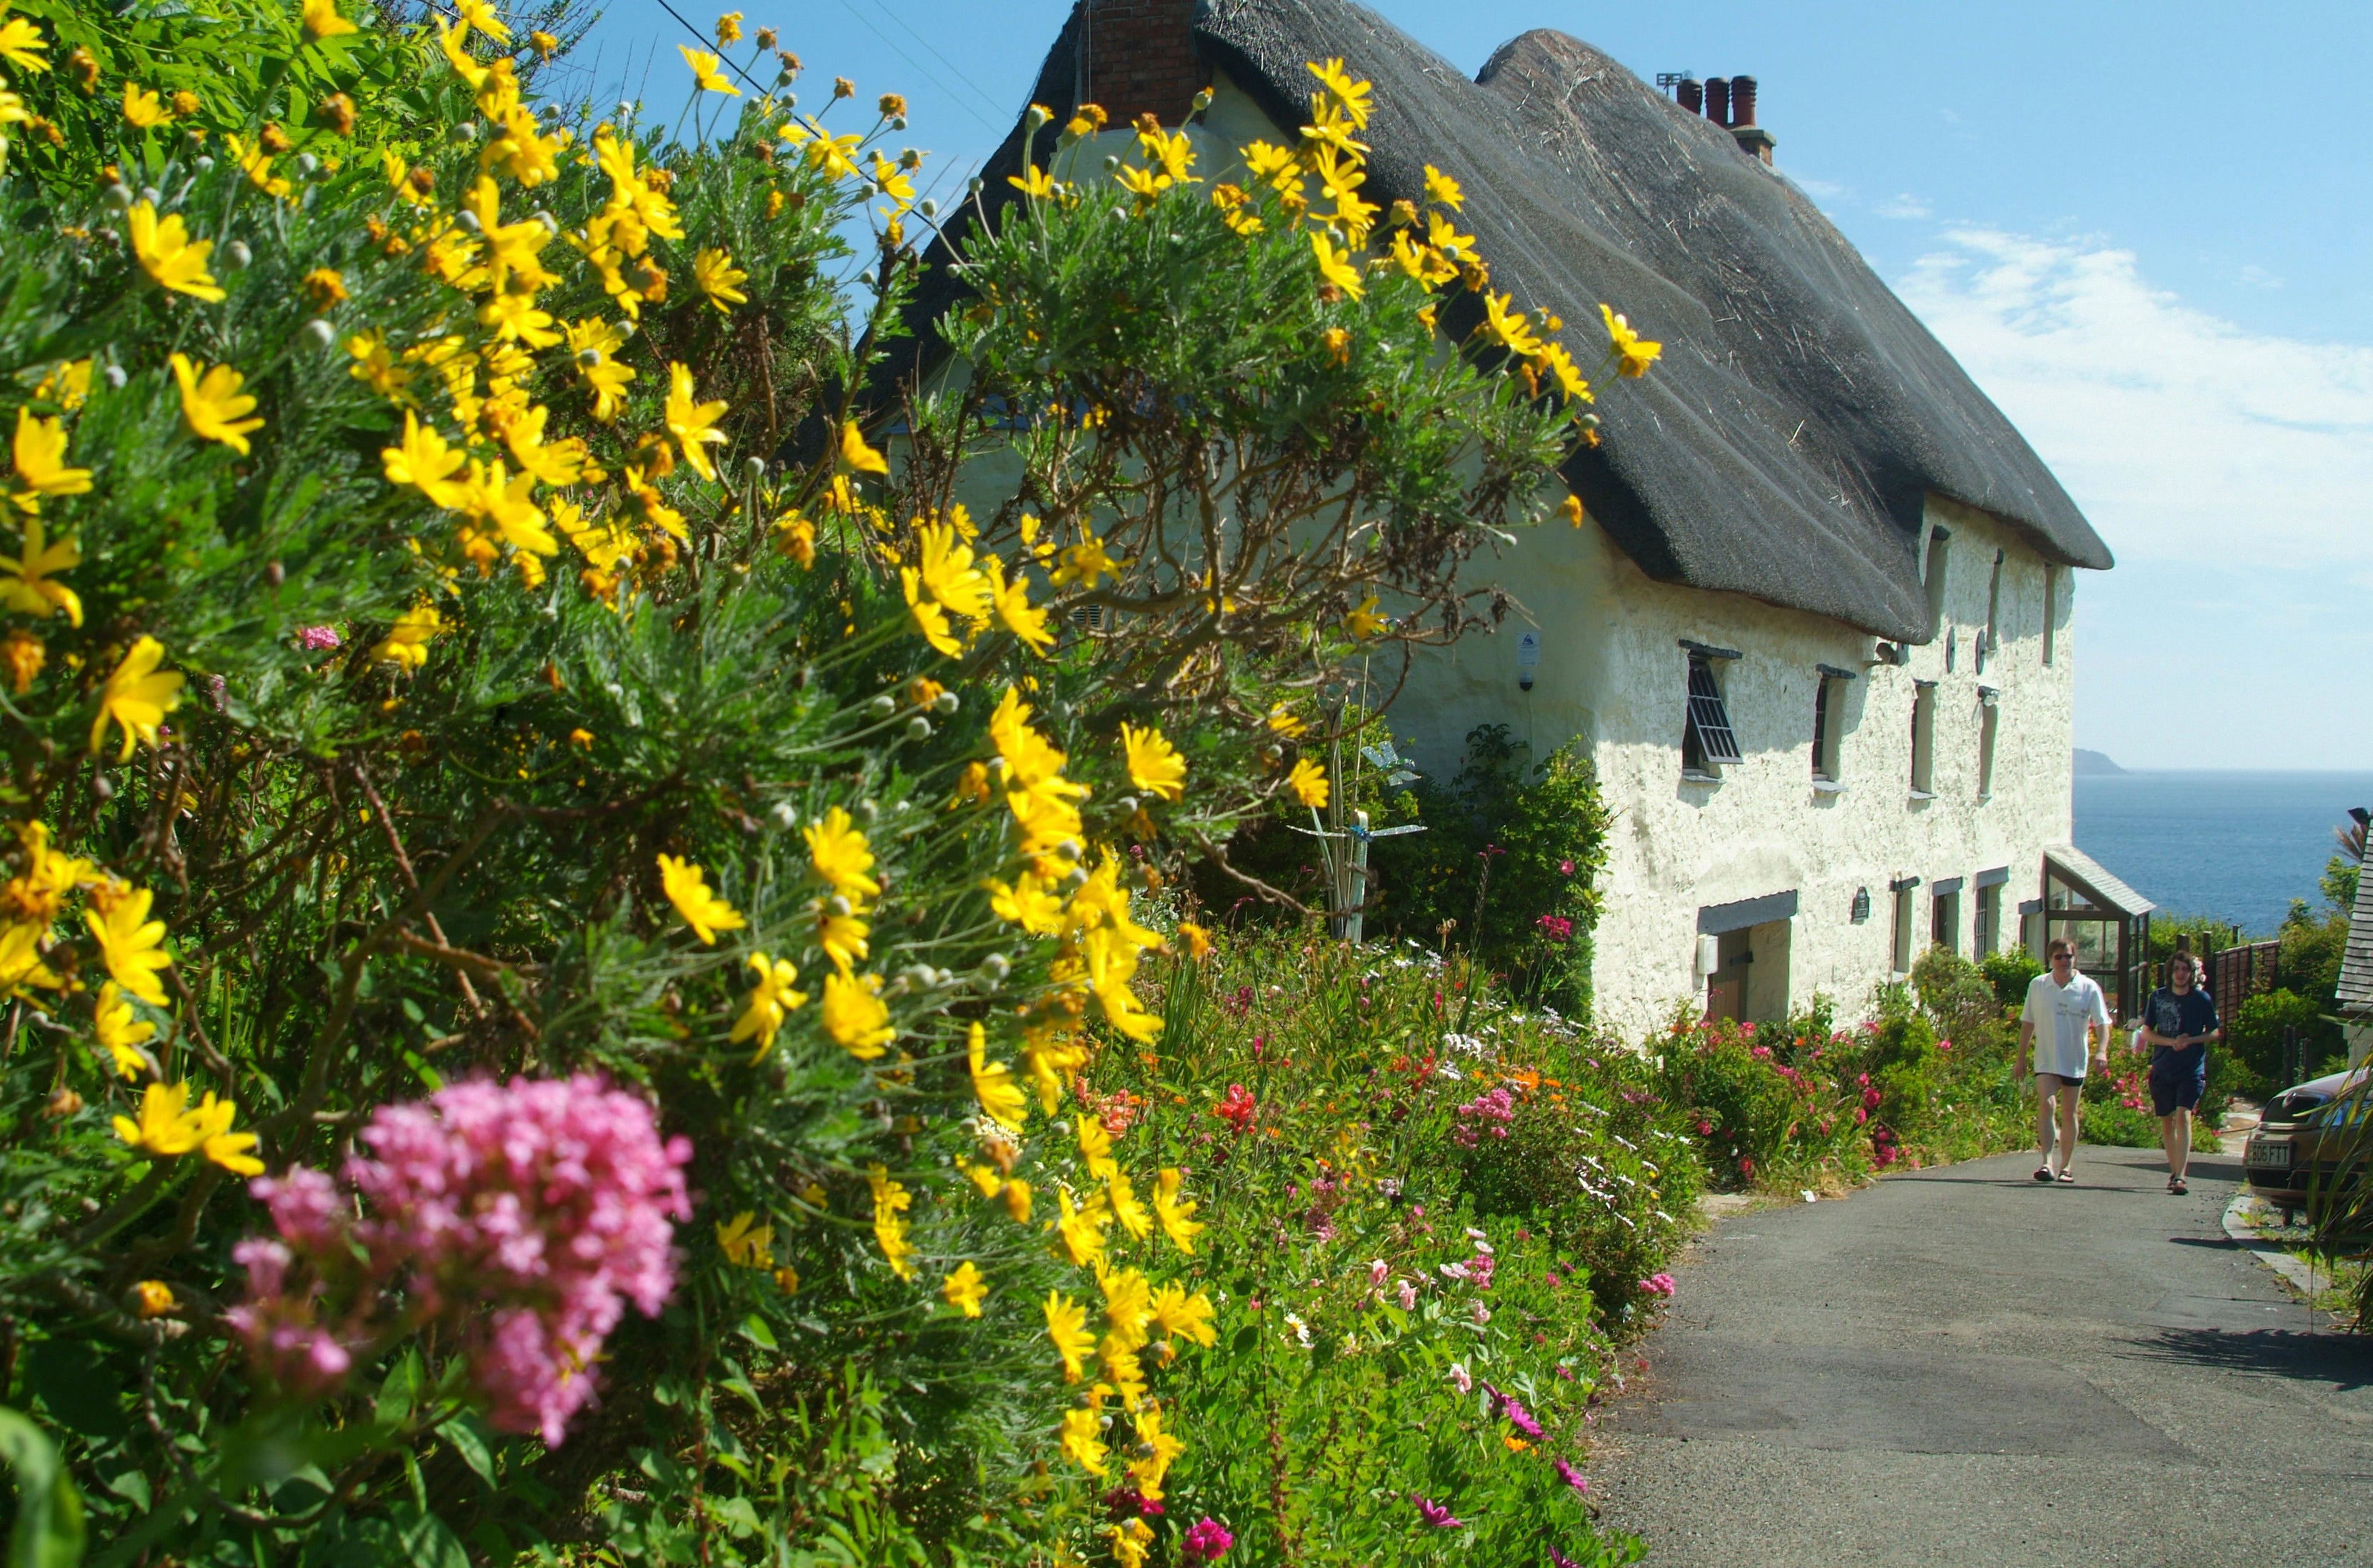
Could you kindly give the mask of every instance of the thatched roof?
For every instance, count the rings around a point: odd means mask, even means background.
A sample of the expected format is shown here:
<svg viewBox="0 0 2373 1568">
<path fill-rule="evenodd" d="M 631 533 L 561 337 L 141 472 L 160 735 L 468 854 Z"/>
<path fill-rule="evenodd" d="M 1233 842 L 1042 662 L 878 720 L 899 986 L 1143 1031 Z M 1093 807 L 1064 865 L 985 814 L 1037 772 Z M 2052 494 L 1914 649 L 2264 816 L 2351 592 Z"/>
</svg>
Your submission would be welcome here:
<svg viewBox="0 0 2373 1568">
<path fill-rule="evenodd" d="M 1801 191 L 1740 149 L 1727 131 L 1684 110 L 1593 47 L 1554 31 L 1530 31 L 1500 49 L 1475 82 L 1364 7 L 1343 0 L 1199 0 L 1192 24 L 1196 49 L 1284 128 L 1306 119 L 1307 62 L 1337 56 L 1376 86 L 1368 198 L 1422 200 L 1422 167 L 1430 161 L 1461 181 L 1465 216 L 1492 270 L 1493 287 L 1567 318 L 1562 336 L 1579 363 L 1595 364 L 1607 347 L 1595 305 L 1607 300 L 1666 349 L 1652 373 L 1602 397 L 1605 445 L 1574 459 L 1567 476 L 1599 522 L 1651 577 L 1834 616 L 1878 636 L 1923 642 L 1929 633 L 1918 549 L 1926 496 L 1935 491 L 2016 524 L 2049 561 L 2107 568 L 2112 556 L 2027 442 Z M 1076 11 L 1047 56 L 1032 98 L 1067 117 L 1074 104 Z M 1000 205 L 1021 158 L 1019 126 L 984 170 L 986 201 Z M 955 296 L 942 273 L 917 303 L 933 317 Z M 1462 333 L 1480 312 L 1470 296 L 1445 310 L 1445 327 Z"/>
</svg>

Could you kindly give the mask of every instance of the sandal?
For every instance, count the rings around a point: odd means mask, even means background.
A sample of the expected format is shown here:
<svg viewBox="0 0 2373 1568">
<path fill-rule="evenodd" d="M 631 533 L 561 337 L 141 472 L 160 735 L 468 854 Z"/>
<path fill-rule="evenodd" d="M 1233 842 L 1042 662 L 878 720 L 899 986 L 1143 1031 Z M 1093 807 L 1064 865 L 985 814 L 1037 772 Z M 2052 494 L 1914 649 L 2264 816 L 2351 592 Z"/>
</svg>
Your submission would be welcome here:
<svg viewBox="0 0 2373 1568">
<path fill-rule="evenodd" d="M 2040 1183 L 2050 1183 L 2055 1179 L 2048 1167 L 2039 1167 L 2034 1174 L 2033 1179 Z"/>
<path fill-rule="evenodd" d="M 2180 1196 L 2188 1194 L 2188 1185 L 2182 1177 L 2170 1177 L 2168 1189 L 2170 1194 Z"/>
<path fill-rule="evenodd" d="M 2076 1180 L 2072 1171 L 2064 1171 L 2055 1179 L 2062 1184 L 2074 1184 Z"/>
</svg>

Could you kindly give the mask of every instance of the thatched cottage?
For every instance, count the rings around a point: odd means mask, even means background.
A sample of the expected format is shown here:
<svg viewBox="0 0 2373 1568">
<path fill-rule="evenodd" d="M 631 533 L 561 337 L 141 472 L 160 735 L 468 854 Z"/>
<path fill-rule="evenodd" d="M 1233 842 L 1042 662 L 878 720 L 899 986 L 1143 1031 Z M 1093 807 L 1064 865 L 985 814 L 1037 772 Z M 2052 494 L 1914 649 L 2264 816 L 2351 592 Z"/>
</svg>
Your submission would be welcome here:
<svg viewBox="0 0 2373 1568">
<path fill-rule="evenodd" d="M 2111 554 L 2016 430 L 1773 161 L 1751 78 L 1663 91 L 1576 39 L 1537 30 L 1502 46 L 1474 81 L 1349 0 L 1085 0 L 1055 41 L 1032 96 L 1064 119 L 1080 101 L 1178 123 L 1202 88 L 1216 93 L 1200 139 L 1219 165 L 1254 137 L 1291 142 L 1311 85 L 1304 63 L 1336 57 L 1376 87 L 1368 196 L 1420 198 L 1426 162 L 1455 175 L 1496 285 L 1566 311 L 1568 348 L 1586 365 L 1605 349 L 1594 303 L 1613 300 L 1666 349 L 1653 374 L 1601 401 L 1606 439 L 1567 471 L 1591 521 L 1527 535 L 1490 566 L 1523 607 L 1500 635 L 1470 638 L 1421 661 L 1392 714 L 1421 766 L 1447 772 L 1474 726 L 1503 721 L 1540 756 L 1571 742 L 1594 759 L 1618 820 L 1593 972 L 1605 1020 L 1638 1026 L 1696 997 L 1714 1012 L 1762 1018 L 1822 989 L 1852 1004 L 1935 942 L 1975 955 L 2064 930 L 2085 937 L 2088 965 L 2113 979 L 2133 897 L 2069 845 L 2076 571 L 2110 568 Z M 1019 161 L 1019 132 L 984 171 L 994 193 Z"/>
</svg>

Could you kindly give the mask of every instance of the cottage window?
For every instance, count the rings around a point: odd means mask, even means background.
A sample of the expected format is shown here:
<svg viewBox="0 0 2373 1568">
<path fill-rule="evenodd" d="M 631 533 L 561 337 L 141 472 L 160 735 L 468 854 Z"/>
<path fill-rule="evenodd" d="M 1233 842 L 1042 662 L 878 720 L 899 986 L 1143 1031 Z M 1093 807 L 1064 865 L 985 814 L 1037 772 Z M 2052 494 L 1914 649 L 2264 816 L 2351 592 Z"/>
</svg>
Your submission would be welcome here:
<svg viewBox="0 0 2373 1568">
<path fill-rule="evenodd" d="M 1832 781 L 1836 777 L 1834 761 L 1830 752 L 1831 725 L 1830 715 L 1832 682 L 1830 677 L 1822 674 L 1818 680 L 1811 756 L 1813 776 L 1817 780 Z"/>
<path fill-rule="evenodd" d="M 1743 760 L 1709 652 L 1691 649 L 1689 658 L 1682 760 L 1685 773 L 1709 775 L 1717 765 Z"/>
<path fill-rule="evenodd" d="M 1999 650 L 1997 631 L 2001 586 L 2005 560 L 2005 552 L 1998 548 L 1995 552 L 1989 589 L 1987 616 L 1984 630 L 1977 647 L 1974 667 L 1977 673 L 1983 673 L 1989 658 Z"/>
<path fill-rule="evenodd" d="M 1932 889 L 1931 944 L 1951 952 L 1958 952 L 1959 946 L 1962 880 L 1957 878 L 1936 883 Z"/>
<path fill-rule="evenodd" d="M 1933 794 L 1934 739 L 1936 689 L 1935 682 L 1916 682 L 1911 718 L 1911 790 L 1914 795 L 1924 798 Z"/>
<path fill-rule="evenodd" d="M 1949 550 L 1950 531 L 1937 526 L 1931 531 L 1924 569 L 1929 614 L 1930 636 L 1932 640 L 1941 632 L 1944 624 Z"/>
<path fill-rule="evenodd" d="M 1921 878 L 1914 876 L 1897 880 L 1889 885 L 1893 896 L 1892 967 L 1897 974 L 1908 974 L 1911 967 L 1914 941 L 1914 895 Z"/>
<path fill-rule="evenodd" d="M 1827 665 L 1818 665 L 1813 731 L 1812 775 L 1817 783 L 1837 783 L 1841 778 L 1841 743 L 1844 725 L 1842 707 L 1853 672 Z"/>
<path fill-rule="evenodd" d="M 1993 791 L 1997 744 L 1999 711 L 1997 695 L 1981 687 L 1981 705 L 1978 761 L 1978 795 L 1981 800 L 1990 799 Z"/>
<path fill-rule="evenodd" d="M 2053 665 L 2055 651 L 2057 608 L 2057 568 L 2047 562 L 2044 568 L 2043 618 L 2041 648 L 2042 663 L 2046 666 Z"/>
<path fill-rule="evenodd" d="M 1998 883 L 1978 889 L 1975 921 L 1973 957 L 1981 960 L 1995 954 L 2000 946 L 2003 884 Z"/>
</svg>

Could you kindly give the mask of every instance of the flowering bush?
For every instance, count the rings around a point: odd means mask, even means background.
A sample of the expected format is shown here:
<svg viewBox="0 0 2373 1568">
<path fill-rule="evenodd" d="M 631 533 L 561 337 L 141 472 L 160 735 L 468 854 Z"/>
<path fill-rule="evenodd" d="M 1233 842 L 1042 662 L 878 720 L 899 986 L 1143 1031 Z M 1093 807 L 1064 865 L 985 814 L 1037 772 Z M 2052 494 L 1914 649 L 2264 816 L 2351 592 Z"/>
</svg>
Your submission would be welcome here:
<svg viewBox="0 0 2373 1568">
<path fill-rule="evenodd" d="M 1411 946 L 1359 949 L 1269 932 L 1224 942 L 1204 965 L 1172 970 L 1161 1040 L 1141 1053 L 1106 1053 L 1086 1071 L 1093 1094 L 1129 1089 L 1147 1102 L 1142 1132 L 1197 1182 L 1206 1230 L 1182 1277 L 1214 1304 L 1213 1348 L 1180 1367 L 1180 1434 L 1199 1459 L 1171 1476 L 1172 1515 L 1223 1520 L 1245 1560 L 1418 1564 L 1448 1547 L 1518 1562 L 1549 1539 L 1576 1562 L 1628 1562 L 1637 1543 L 1593 1535 L 1584 1501 L 1597 1399 L 1619 1385 L 1613 1347 L 1647 1328 L 1665 1266 L 1685 1235 L 1700 1177 L 1688 1142 L 1663 1128 L 1639 1074 L 1593 1056 L 1577 1034 L 1493 992 L 1479 999 L 1458 1037 L 1455 967 Z"/>
<path fill-rule="evenodd" d="M 934 214 L 917 202 L 899 98 L 758 96 L 772 32 L 684 54 L 699 89 L 689 144 L 537 100 L 535 73 L 563 41 L 476 0 L 423 28 L 234 0 L 110 13 L 43 3 L 0 24 L 11 181 L 0 189 L 0 359 L 17 544 L 0 561 L 0 739 L 8 765 L 0 904 L 0 1084 L 12 1129 L 0 1169 L 0 1398 L 29 1407 L 62 1468 L 52 1547 L 81 1518 L 115 1561 L 1065 1561 L 1268 1551 L 1241 1361 L 1213 1354 L 1246 1331 L 1280 1352 L 1250 1236 L 1391 1240 L 1432 1356 L 1469 1336 L 1549 1433 L 1572 1434 L 1549 1355 L 1586 1391 L 1602 1339 L 1547 1236 L 1498 1245 L 1501 1331 L 1476 1287 L 1435 1282 L 1442 1242 L 1396 1218 L 1328 1126 L 1278 1141 L 1282 1063 L 1233 1056 L 1189 1119 L 1148 1059 L 1203 1014 L 1173 1008 L 1205 938 L 1140 902 L 1252 816 L 1325 797 L 1312 689 L 1364 649 L 1467 625 L 1473 544 L 1561 507 L 1555 467 L 1589 431 L 1581 370 L 1500 293 L 1468 354 L 1433 351 L 1442 292 L 1489 286 L 1447 178 L 1390 214 L 1357 196 L 1367 87 L 1319 67 L 1303 146 L 1245 151 L 1255 188 L 1197 175 L 1183 135 L 1030 119 L 1057 158 L 939 253 L 961 305 L 913 322 Z M 883 347 L 919 326 L 969 373 L 898 380 Z M 1210 486 L 1257 474 L 1224 504 L 1245 549 L 1202 553 Z M 1609 312 L 1611 369 L 1654 357 Z M 1394 623 L 1383 594 L 1440 613 Z M 1379 1373 L 1362 1398 L 1416 1398 Z"/>
<path fill-rule="evenodd" d="M 1684 1121 L 1704 1146 L 1706 1166 L 1722 1186 L 1794 1191 L 1806 1187 L 1846 1187 L 1899 1164 L 1919 1165 L 2017 1148 L 2032 1138 L 2032 1099 L 2013 1073 L 2016 1020 L 1993 1006 L 1972 965 L 1947 954 L 1930 954 L 1920 962 L 1931 983 L 1918 993 L 1900 986 L 1881 986 L 1872 997 L 1872 1015 L 1850 1029 L 1838 1028 L 1826 998 L 1784 1020 L 1756 1024 L 1693 1019 L 1682 1012 L 1644 1047 L 1657 1063 L 1660 1091 L 1690 1110 Z"/>
</svg>

